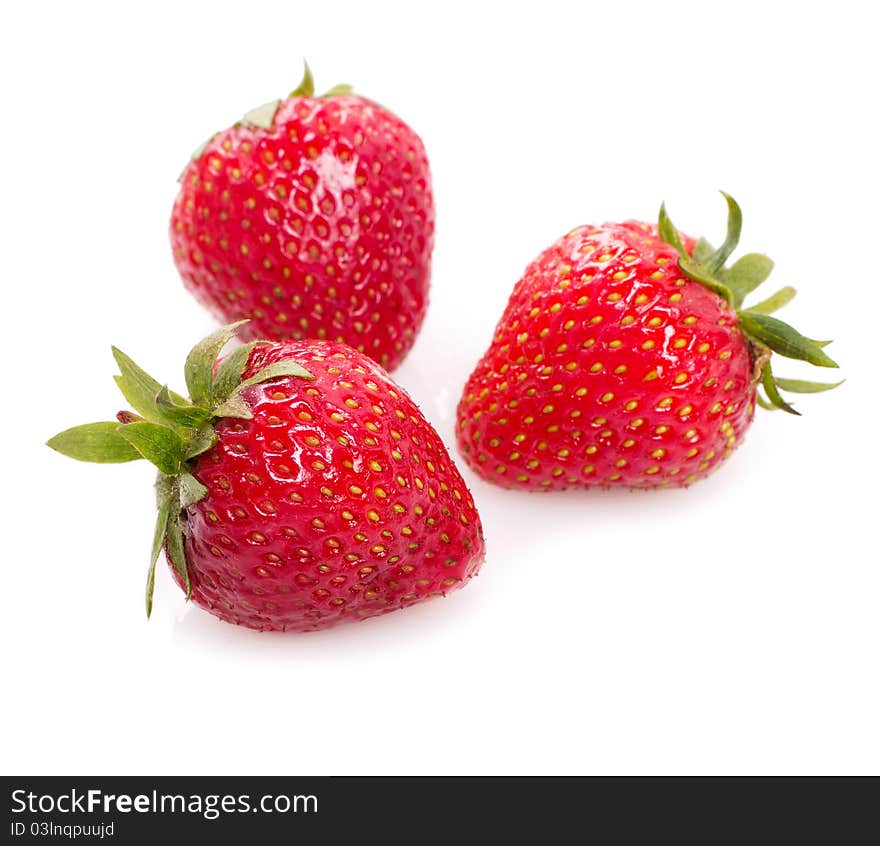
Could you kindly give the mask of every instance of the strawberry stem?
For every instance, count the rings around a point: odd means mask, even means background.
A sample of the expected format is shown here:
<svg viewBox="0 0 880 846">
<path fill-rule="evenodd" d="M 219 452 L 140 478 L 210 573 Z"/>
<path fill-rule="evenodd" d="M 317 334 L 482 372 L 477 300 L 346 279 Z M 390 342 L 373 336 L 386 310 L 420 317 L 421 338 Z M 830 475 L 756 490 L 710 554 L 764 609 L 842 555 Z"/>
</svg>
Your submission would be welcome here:
<svg viewBox="0 0 880 846">
<path fill-rule="evenodd" d="M 727 234 L 720 248 L 715 249 L 702 237 L 696 244 L 692 255 L 687 254 L 680 235 L 668 216 L 665 204 L 661 205 L 658 220 L 658 232 L 662 240 L 674 248 L 679 255 L 678 267 L 685 276 L 711 290 L 735 310 L 739 320 L 739 328 L 750 344 L 756 370 L 755 379 L 760 381 L 768 399 L 757 397 L 761 407 L 780 408 L 794 414 L 798 414 L 781 396 L 780 389 L 798 392 L 798 384 L 816 386 L 802 392 L 817 392 L 830 389 L 840 384 L 802 382 L 774 378 L 770 364 L 770 351 L 785 357 L 805 361 L 815 366 L 837 368 L 838 364 L 821 349 L 827 342 L 818 343 L 804 336 L 791 326 L 770 314 L 791 301 L 797 292 L 789 285 L 750 308 L 743 308 L 743 300 L 766 280 L 773 268 L 773 261 L 761 254 L 744 255 L 729 268 L 723 266 L 738 245 L 742 226 L 742 211 L 731 195 L 721 192 L 728 205 Z"/>
</svg>

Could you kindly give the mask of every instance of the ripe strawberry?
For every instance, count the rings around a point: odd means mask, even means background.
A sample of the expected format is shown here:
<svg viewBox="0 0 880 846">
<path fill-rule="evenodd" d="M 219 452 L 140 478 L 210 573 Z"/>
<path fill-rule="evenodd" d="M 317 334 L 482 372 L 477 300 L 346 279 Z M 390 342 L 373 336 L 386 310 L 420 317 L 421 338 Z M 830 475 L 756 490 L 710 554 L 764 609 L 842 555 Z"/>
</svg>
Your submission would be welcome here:
<svg viewBox="0 0 880 846">
<path fill-rule="evenodd" d="M 121 411 L 117 422 L 96 423 L 69 429 L 49 441 L 49 446 L 80 461 L 117 462 L 146 458 L 158 466 L 158 517 L 147 589 L 147 611 L 151 610 L 155 564 L 163 544 L 176 581 L 196 603 L 223 620 L 261 630 L 304 631 L 382 614 L 460 588 L 476 573 L 485 555 L 481 524 L 469 492 L 435 431 L 412 401 L 375 362 L 345 345 L 320 341 L 258 342 L 239 347 L 215 365 L 216 357 L 235 329 L 234 324 L 205 339 L 190 352 L 185 369 L 191 402 L 161 386 L 119 350 L 113 352 L 121 371 L 116 382 L 136 413 Z"/>
<path fill-rule="evenodd" d="M 795 290 L 788 288 L 745 310 L 742 299 L 766 279 L 773 265 L 765 255 L 748 254 L 727 269 L 723 266 L 738 242 L 742 214 L 733 199 L 724 194 L 729 206 L 728 236 L 720 249 L 678 234 L 661 207 L 659 226 L 636 222 L 577 227 L 543 252 L 527 269 L 514 290 L 490 346 L 466 384 L 458 409 L 458 445 L 467 462 L 485 479 L 509 487 L 536 490 L 615 485 L 634 487 L 685 486 L 711 473 L 740 442 L 754 415 L 755 402 L 793 412 L 778 391 L 814 392 L 835 386 L 775 378 L 770 367 L 770 351 L 825 367 L 837 367 L 821 348 L 769 313 L 791 300 Z M 766 401 L 756 393 L 759 382 L 767 393 Z"/>
<path fill-rule="evenodd" d="M 277 340 L 315 338 L 345 342 L 392 370 L 403 360 L 413 343 L 427 310 L 434 218 L 430 171 L 423 144 L 411 128 L 384 108 L 339 86 L 317 97 L 308 67 L 302 83 L 287 99 L 275 101 L 248 113 L 241 122 L 213 136 L 186 167 L 171 217 L 170 232 L 174 259 L 186 287 L 223 322 L 252 318 L 242 336 Z"/>
</svg>

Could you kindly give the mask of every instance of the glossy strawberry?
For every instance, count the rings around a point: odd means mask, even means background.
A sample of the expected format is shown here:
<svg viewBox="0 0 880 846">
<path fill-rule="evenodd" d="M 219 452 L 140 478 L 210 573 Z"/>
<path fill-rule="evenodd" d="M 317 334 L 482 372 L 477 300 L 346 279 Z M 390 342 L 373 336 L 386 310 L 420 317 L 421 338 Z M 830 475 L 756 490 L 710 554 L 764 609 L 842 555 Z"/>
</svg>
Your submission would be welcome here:
<svg viewBox="0 0 880 846">
<path fill-rule="evenodd" d="M 657 487 L 687 485 L 711 473 L 738 445 L 753 418 L 756 402 L 794 412 L 778 391 L 815 392 L 836 386 L 773 377 L 770 350 L 820 366 L 837 367 L 816 343 L 769 314 L 790 300 L 795 290 L 788 288 L 749 308 L 742 308 L 743 298 L 765 280 L 773 265 L 765 255 L 748 254 L 726 269 L 724 265 L 740 238 L 741 214 L 735 202 L 726 195 L 730 213 L 727 238 L 720 249 L 678 234 L 662 208 L 658 226 L 637 222 L 575 228 L 536 258 L 516 285 L 490 347 L 467 382 L 458 409 L 458 445 L 467 462 L 485 479 L 508 487 L 536 490 L 599 486 Z M 768 398 L 757 394 L 760 383 Z"/>
<path fill-rule="evenodd" d="M 52 448 L 79 460 L 112 462 L 147 458 L 160 469 L 157 483 L 159 514 L 147 589 L 147 608 L 151 608 L 155 562 L 163 544 L 177 582 L 195 602 L 221 619 L 261 630 L 306 631 L 383 614 L 460 588 L 477 572 L 484 556 L 483 530 L 471 496 L 438 436 L 406 393 L 370 358 L 342 344 L 317 341 L 259 342 L 239 347 L 214 367 L 216 357 L 232 333 L 229 326 L 199 344 L 188 357 L 186 375 L 192 401 L 167 391 L 118 350 L 113 351 L 121 371 L 116 382 L 137 413 L 121 412 L 118 422 L 90 424 L 65 431 L 48 442 Z"/>
<path fill-rule="evenodd" d="M 411 128 L 383 107 L 340 86 L 316 97 L 309 68 L 302 83 L 289 97 L 252 111 L 241 122 L 214 136 L 185 168 L 171 217 L 170 232 L 174 259 L 186 287 L 223 322 L 251 318 L 242 336 L 275 340 L 313 338 L 345 342 L 392 370 L 403 360 L 413 343 L 427 309 L 434 226 L 434 212 L 429 165 L 422 142 Z"/>
</svg>

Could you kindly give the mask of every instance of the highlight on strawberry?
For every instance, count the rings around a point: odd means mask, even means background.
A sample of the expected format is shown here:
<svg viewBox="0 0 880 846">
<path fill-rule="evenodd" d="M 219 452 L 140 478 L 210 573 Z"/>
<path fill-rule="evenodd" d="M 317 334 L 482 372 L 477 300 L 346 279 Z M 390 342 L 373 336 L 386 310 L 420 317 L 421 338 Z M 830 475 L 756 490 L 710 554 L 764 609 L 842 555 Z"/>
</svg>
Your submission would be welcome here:
<svg viewBox="0 0 880 846">
<path fill-rule="evenodd" d="M 643 488 L 686 486 L 715 471 L 741 441 L 758 406 L 798 414 L 784 395 L 823 392 L 840 384 L 786 378 L 776 374 L 776 356 L 797 359 L 825 369 L 838 367 L 824 349 L 828 342 L 812 340 L 773 315 L 796 295 L 789 286 L 747 307 L 744 300 L 768 278 L 774 264 L 767 256 L 751 253 L 725 265 L 739 242 L 742 214 L 734 199 L 724 193 L 729 212 L 726 238 L 719 248 L 679 233 L 661 206 L 658 225 L 632 221 L 577 227 L 533 260 L 516 285 L 489 348 L 466 383 L 457 411 L 457 445 L 468 463 L 483 479 L 508 487 L 530 490 L 616 486 Z"/>
<path fill-rule="evenodd" d="M 157 517 L 146 587 L 147 615 L 151 610 L 157 559 L 163 547 L 173 575 L 189 599 L 223 620 L 261 630 L 306 631 L 376 616 L 460 589 L 479 570 L 485 551 L 481 522 L 467 487 L 437 434 L 405 391 L 372 359 L 343 344 L 322 341 L 250 342 L 217 359 L 241 324 L 232 324 L 205 338 L 190 351 L 184 367 L 189 399 L 168 389 L 116 348 L 112 351 L 120 372 L 114 379 L 133 410 L 120 411 L 116 420 L 76 426 L 53 437 L 48 446 L 81 462 L 117 463 L 145 459 L 156 466 Z"/>
<path fill-rule="evenodd" d="M 180 177 L 180 189 L 171 214 L 170 235 L 174 260 L 187 289 L 223 323 L 250 317 L 242 332 L 244 338 L 278 340 L 315 338 L 346 343 L 392 370 L 400 364 L 413 344 L 427 311 L 435 217 L 429 164 L 420 136 L 387 109 L 341 85 L 317 97 L 308 64 L 302 82 L 288 97 L 265 104 L 214 136 L 196 152 Z"/>
</svg>

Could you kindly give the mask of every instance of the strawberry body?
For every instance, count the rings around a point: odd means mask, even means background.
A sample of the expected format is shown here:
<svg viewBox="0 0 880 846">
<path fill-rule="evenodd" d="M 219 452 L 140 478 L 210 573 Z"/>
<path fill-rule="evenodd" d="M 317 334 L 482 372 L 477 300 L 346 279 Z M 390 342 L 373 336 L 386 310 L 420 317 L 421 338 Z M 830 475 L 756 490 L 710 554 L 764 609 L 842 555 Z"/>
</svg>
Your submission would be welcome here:
<svg viewBox="0 0 880 846">
<path fill-rule="evenodd" d="M 344 342 L 393 370 L 408 352 L 423 321 L 427 307 L 434 226 L 434 213 L 429 166 L 422 142 L 412 129 L 384 108 L 364 98 L 349 94 L 322 97 L 296 96 L 280 101 L 265 126 L 244 121 L 216 135 L 185 169 L 171 218 L 170 231 L 174 259 L 186 287 L 223 322 L 251 318 L 241 336 L 274 340 L 312 338 Z"/>
<path fill-rule="evenodd" d="M 314 341 L 256 345 L 243 375 L 247 377 L 278 360 L 294 359 L 313 375 L 313 382 L 290 376 L 247 387 L 242 393 L 253 419 L 224 418 L 216 423 L 217 443 L 192 462 L 191 472 L 209 492 L 183 514 L 183 535 L 193 600 L 223 620 L 263 630 L 305 631 L 382 614 L 457 589 L 476 573 L 484 556 L 482 529 L 471 496 L 439 437 L 410 398 L 371 359 L 344 345 Z M 184 583 L 172 565 L 178 584 Z"/>
<path fill-rule="evenodd" d="M 599 486 L 651 487 L 688 484 L 710 473 L 738 444 L 753 418 L 755 405 L 755 365 L 749 344 L 738 327 L 738 314 L 720 296 L 680 272 L 675 248 L 660 240 L 656 226 L 637 222 L 576 228 L 543 252 L 528 268 L 516 286 L 490 346 L 466 384 L 458 409 L 458 444 L 469 465 L 481 476 L 500 485 L 536 490 Z M 684 247 L 691 253 L 695 241 L 682 237 Z"/>
</svg>

